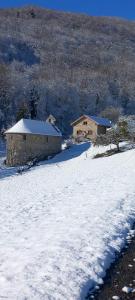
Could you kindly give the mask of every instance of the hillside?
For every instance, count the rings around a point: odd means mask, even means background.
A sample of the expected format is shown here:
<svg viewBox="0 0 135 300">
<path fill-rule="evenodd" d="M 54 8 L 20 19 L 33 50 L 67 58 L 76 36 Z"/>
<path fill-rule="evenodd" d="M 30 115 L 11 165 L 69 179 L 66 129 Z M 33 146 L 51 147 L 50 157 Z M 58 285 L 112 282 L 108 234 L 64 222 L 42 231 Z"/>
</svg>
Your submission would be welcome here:
<svg viewBox="0 0 135 300">
<path fill-rule="evenodd" d="M 75 118 L 82 113 L 98 114 L 109 106 L 118 107 L 123 114 L 130 114 L 135 113 L 135 86 L 134 82 L 135 74 L 135 23 L 130 21 L 115 18 L 99 17 L 59 12 L 33 7 L 26 7 L 19 9 L 0 10 L 0 114 L 0 127 L 7 126 L 15 121 L 17 112 L 23 107 L 29 112 L 30 100 L 37 99 L 37 118 L 44 120 L 49 113 L 54 114 L 58 120 L 58 124 L 64 131 L 68 129 L 68 124 Z"/>
<path fill-rule="evenodd" d="M 62 152 L 52 159 L 44 162 L 38 166 L 20 175 L 17 173 L 15 168 L 7 168 L 2 165 L 0 169 L 0 262 L 1 269 L 0 276 L 0 298 L 5 299 L 22 300 L 26 299 L 33 300 L 84 300 L 90 288 L 96 288 L 103 283 L 103 278 L 106 270 L 114 259 L 116 251 L 120 251 L 123 245 L 134 220 L 135 214 L 135 203 L 134 199 L 135 193 L 135 149 L 112 156 L 99 159 L 90 159 L 95 152 L 102 152 L 103 148 L 90 147 L 89 143 L 74 145 L 69 149 Z M 135 266 L 135 261 L 131 263 Z M 124 284 L 129 285 L 129 281 Z"/>
</svg>

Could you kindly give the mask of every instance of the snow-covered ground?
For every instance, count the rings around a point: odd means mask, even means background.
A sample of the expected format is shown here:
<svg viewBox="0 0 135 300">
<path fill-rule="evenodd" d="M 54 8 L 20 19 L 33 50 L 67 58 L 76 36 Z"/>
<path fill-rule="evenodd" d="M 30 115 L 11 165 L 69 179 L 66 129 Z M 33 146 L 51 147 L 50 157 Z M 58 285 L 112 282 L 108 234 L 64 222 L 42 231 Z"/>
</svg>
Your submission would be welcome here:
<svg viewBox="0 0 135 300">
<path fill-rule="evenodd" d="M 73 300 L 84 299 L 89 289 L 98 284 L 102 284 L 102 279 L 108 266 L 114 258 L 114 253 L 121 248 L 135 216 L 135 149 L 109 157 L 97 159 L 91 158 L 95 150 L 87 143 L 73 146 L 70 150 L 66 150 L 53 159 L 42 164 L 21 175 L 17 175 L 15 169 L 11 174 L 9 169 L 1 169 L 0 192 L 0 298 L 14 300 Z"/>
</svg>

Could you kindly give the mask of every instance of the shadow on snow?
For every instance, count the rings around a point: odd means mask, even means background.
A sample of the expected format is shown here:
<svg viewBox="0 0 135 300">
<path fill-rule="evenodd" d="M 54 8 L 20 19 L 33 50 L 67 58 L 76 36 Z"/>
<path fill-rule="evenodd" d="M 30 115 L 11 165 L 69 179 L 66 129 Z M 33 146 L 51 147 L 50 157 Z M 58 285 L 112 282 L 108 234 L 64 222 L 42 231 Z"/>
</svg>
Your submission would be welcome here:
<svg viewBox="0 0 135 300">
<path fill-rule="evenodd" d="M 90 148 L 91 144 L 90 142 L 84 142 L 86 143 L 76 144 L 72 145 L 69 149 L 66 149 L 61 152 L 62 153 L 57 154 L 54 158 L 50 159 L 47 161 L 42 162 L 41 164 L 50 164 L 59 163 L 70 160 L 74 158 L 78 157 L 83 153 L 85 152 Z"/>
<path fill-rule="evenodd" d="M 62 152 L 58 154 L 54 157 L 48 160 L 45 160 L 39 163 L 38 164 L 37 166 L 25 171 L 26 172 L 27 172 L 38 167 L 39 166 L 54 164 L 59 163 L 73 159 L 80 156 L 81 154 L 85 152 L 90 148 L 91 144 L 90 142 L 86 142 L 84 143 L 78 144 L 74 144 L 71 148 L 63 150 Z M 2 160 L 4 160 L 5 156 L 5 152 L 4 155 L 0 157 L 1 162 L 0 165 L 0 180 L 14 175 L 20 175 L 17 171 L 19 167 L 7 167 L 2 164 Z"/>
</svg>

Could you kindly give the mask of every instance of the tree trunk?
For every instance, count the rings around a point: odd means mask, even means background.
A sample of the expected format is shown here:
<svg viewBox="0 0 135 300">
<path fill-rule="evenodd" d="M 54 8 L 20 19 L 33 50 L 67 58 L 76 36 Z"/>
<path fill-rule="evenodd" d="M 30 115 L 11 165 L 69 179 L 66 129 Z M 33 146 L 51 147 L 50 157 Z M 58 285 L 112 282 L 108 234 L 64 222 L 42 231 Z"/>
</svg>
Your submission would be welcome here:
<svg viewBox="0 0 135 300">
<path fill-rule="evenodd" d="M 117 148 L 117 152 L 121 151 L 120 150 L 119 143 L 116 144 Z"/>
</svg>

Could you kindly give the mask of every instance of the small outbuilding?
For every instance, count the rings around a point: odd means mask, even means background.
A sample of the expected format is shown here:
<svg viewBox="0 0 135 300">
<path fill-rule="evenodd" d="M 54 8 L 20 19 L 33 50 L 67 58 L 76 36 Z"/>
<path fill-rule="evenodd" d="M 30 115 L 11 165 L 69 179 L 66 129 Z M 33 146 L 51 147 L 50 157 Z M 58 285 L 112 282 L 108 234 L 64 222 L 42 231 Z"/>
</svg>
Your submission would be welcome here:
<svg viewBox="0 0 135 300">
<path fill-rule="evenodd" d="M 36 158 L 40 160 L 44 159 L 49 156 L 57 153 L 61 151 L 62 135 L 59 129 L 53 124 L 47 122 L 28 119 L 22 119 L 18 122 L 11 128 L 5 132 L 7 141 L 7 155 L 6 164 L 9 166 L 13 166 L 22 165 Z"/>
<path fill-rule="evenodd" d="M 73 128 L 73 137 L 78 140 L 80 139 L 87 138 L 91 140 L 95 140 L 97 136 L 98 135 L 102 134 L 106 134 L 106 130 L 111 127 L 111 121 L 105 118 L 98 117 L 96 116 L 82 115 L 81 117 L 74 121 L 71 125 Z"/>
<path fill-rule="evenodd" d="M 46 120 L 46 122 L 48 122 L 52 124 L 55 124 L 56 123 L 56 119 L 51 113 Z"/>
</svg>

